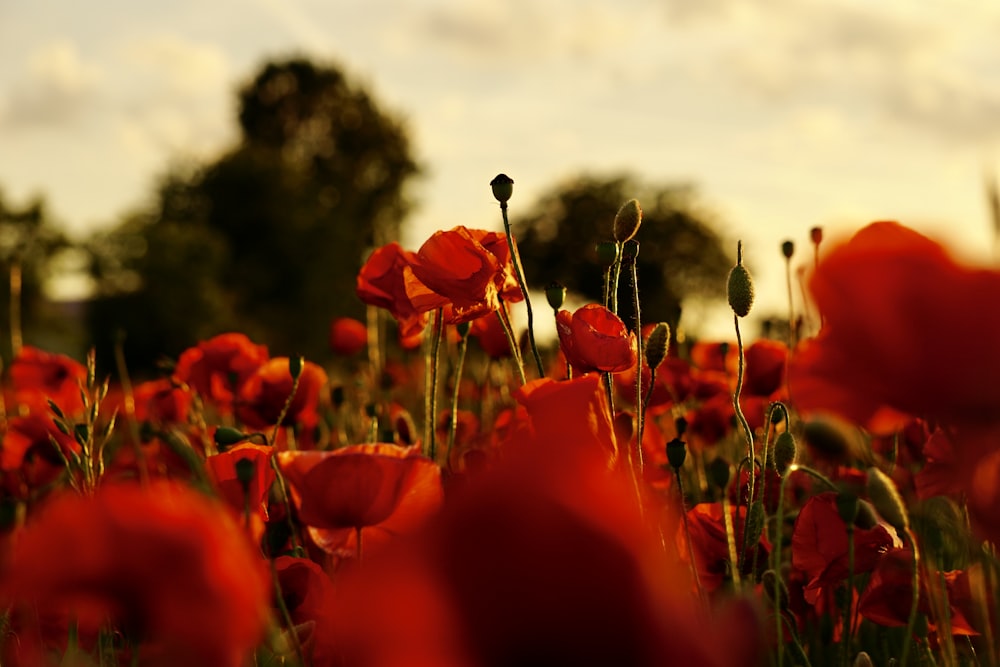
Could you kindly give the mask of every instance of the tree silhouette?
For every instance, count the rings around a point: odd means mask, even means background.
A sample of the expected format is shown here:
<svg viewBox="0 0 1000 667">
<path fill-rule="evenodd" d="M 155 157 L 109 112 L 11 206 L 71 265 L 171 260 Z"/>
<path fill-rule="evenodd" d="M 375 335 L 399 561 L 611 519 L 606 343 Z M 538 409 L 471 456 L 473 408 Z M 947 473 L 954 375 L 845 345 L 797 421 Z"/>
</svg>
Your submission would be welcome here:
<svg viewBox="0 0 1000 667">
<path fill-rule="evenodd" d="M 613 220 L 619 208 L 629 199 L 638 199 L 643 210 L 643 220 L 636 239 L 640 248 L 636 267 L 640 292 L 643 322 L 664 321 L 676 327 L 684 300 L 694 298 L 724 298 L 727 274 L 734 261 L 724 249 L 722 240 L 715 230 L 719 224 L 714 215 L 699 203 L 694 189 L 689 186 L 642 184 L 630 173 L 608 176 L 582 175 L 557 186 L 544 194 L 529 212 L 512 220 L 528 283 L 537 289 L 555 281 L 572 291 L 597 303 L 603 299 L 604 268 L 595 251 L 597 243 L 612 241 Z M 634 319 L 628 277 L 623 273 L 620 282 L 619 312 L 630 326 Z"/>
<path fill-rule="evenodd" d="M 173 173 L 166 178 L 149 210 L 133 216 L 111 233 L 95 238 L 95 273 L 104 299 L 93 308 L 92 326 L 106 347 L 121 328 L 128 333 L 128 356 L 139 366 L 148 364 L 156 353 L 175 354 L 198 339 L 228 329 L 240 330 L 286 354 L 303 354 L 316 360 L 327 354 L 328 326 L 335 315 L 362 316 L 363 306 L 354 293 L 354 282 L 368 248 L 396 239 L 410 205 L 405 186 L 419 173 L 403 123 L 380 109 L 367 91 L 349 81 L 336 67 L 295 59 L 266 64 L 239 93 L 240 144 L 214 161 L 189 173 Z"/>
</svg>

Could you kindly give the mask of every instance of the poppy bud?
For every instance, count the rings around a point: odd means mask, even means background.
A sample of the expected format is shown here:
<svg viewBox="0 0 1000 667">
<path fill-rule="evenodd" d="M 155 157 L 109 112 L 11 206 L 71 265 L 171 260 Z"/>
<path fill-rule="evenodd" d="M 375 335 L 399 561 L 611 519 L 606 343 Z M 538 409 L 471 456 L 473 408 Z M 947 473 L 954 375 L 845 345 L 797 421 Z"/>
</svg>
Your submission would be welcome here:
<svg viewBox="0 0 1000 667">
<path fill-rule="evenodd" d="M 719 489 L 725 489 L 728 485 L 731 474 L 731 466 L 725 459 L 718 457 L 710 462 L 706 468 L 706 474 L 709 482 Z"/>
<path fill-rule="evenodd" d="M 669 464 L 676 470 L 679 470 L 683 465 L 686 459 L 686 443 L 678 438 L 674 438 L 666 445 L 666 452 Z"/>
<path fill-rule="evenodd" d="M 749 515 L 747 527 L 747 536 L 746 543 L 756 545 L 759 541 L 763 532 L 766 519 L 765 509 L 762 501 L 758 500 L 751 504 L 749 511 Z"/>
<path fill-rule="evenodd" d="M 861 651 L 857 655 L 853 663 L 852 667 L 874 667 L 873 663 L 868 653 Z"/>
<path fill-rule="evenodd" d="M 467 337 L 471 328 L 471 322 L 463 322 L 456 324 L 456 331 L 462 339 Z"/>
<path fill-rule="evenodd" d="M 567 290 L 565 286 L 557 282 L 551 282 L 545 289 L 545 293 L 548 303 L 553 310 L 558 311 L 564 303 Z"/>
<path fill-rule="evenodd" d="M 490 183 L 494 197 L 501 203 L 504 204 L 509 200 L 512 195 L 513 180 L 505 174 L 502 173 L 493 178 Z"/>
<path fill-rule="evenodd" d="M 642 211 L 637 199 L 631 199 L 623 204 L 616 214 L 614 221 L 613 234 L 616 241 L 623 243 L 633 238 L 637 232 L 641 224 L 642 218 Z"/>
<path fill-rule="evenodd" d="M 791 240 L 787 240 L 782 243 L 781 249 L 783 256 L 787 259 L 791 259 L 794 253 L 794 244 Z"/>
<path fill-rule="evenodd" d="M 214 441 L 218 447 L 226 447 L 234 445 L 248 438 L 243 432 L 231 427 L 218 427 L 215 432 L 214 437 Z"/>
<path fill-rule="evenodd" d="M 639 250 L 639 245 L 637 241 L 633 240 L 630 240 L 622 244 L 621 256 L 624 261 L 633 262 L 636 260 Z"/>
<path fill-rule="evenodd" d="M 599 263 L 604 266 L 610 266 L 619 260 L 620 247 L 617 243 L 609 242 L 604 242 L 596 245 L 596 253 Z"/>
<path fill-rule="evenodd" d="M 877 511 L 884 519 L 900 533 L 905 532 L 909 527 L 909 518 L 903 501 L 892 479 L 876 467 L 868 468 L 867 481 L 867 490 L 869 498 Z"/>
<path fill-rule="evenodd" d="M 645 353 L 647 366 L 652 369 L 657 368 L 663 361 L 667 354 L 670 342 L 670 329 L 668 324 L 664 322 L 660 322 L 654 328 L 647 338 L 644 349 Z"/>
<path fill-rule="evenodd" d="M 780 577 L 779 578 L 773 570 L 767 570 L 762 575 L 761 580 L 764 590 L 772 602 L 777 602 L 779 608 L 784 611 L 787 611 L 789 603 L 789 594 L 786 586 Z"/>
<path fill-rule="evenodd" d="M 849 493 L 839 493 L 836 499 L 836 503 L 839 515 L 846 525 L 853 526 L 856 522 L 860 507 L 859 500 L 856 495 Z"/>
<path fill-rule="evenodd" d="M 753 304 L 754 298 L 754 291 L 753 282 L 749 272 L 742 263 L 742 257 L 731 270 L 728 277 L 727 294 L 729 304 L 736 315 L 740 317 L 747 316 Z"/>
<path fill-rule="evenodd" d="M 254 462 L 249 458 L 239 458 L 234 465 L 236 476 L 245 493 L 249 493 L 249 487 L 254 475 L 255 467 Z"/>
<path fill-rule="evenodd" d="M 823 238 L 823 232 L 822 228 L 817 226 L 810 229 L 810 237 L 813 244 L 818 245 L 820 244 Z"/>
<path fill-rule="evenodd" d="M 304 363 L 304 358 L 300 356 L 289 357 L 289 372 L 294 382 L 301 374 Z"/>
<path fill-rule="evenodd" d="M 679 438 L 684 435 L 688 427 L 688 423 L 685 417 L 681 416 L 675 419 L 675 428 Z"/>
<path fill-rule="evenodd" d="M 779 475 L 784 476 L 790 466 L 794 463 L 796 455 L 796 444 L 794 436 L 790 432 L 786 431 L 778 435 L 774 445 L 773 460 L 775 468 Z"/>
</svg>

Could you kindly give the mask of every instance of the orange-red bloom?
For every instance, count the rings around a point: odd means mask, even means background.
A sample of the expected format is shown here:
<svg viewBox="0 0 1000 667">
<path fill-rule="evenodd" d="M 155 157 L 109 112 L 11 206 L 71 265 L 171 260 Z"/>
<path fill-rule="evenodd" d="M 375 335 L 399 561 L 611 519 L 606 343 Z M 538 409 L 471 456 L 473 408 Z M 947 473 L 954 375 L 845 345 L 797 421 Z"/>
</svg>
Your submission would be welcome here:
<svg viewBox="0 0 1000 667">
<path fill-rule="evenodd" d="M 451 304 L 455 310 L 449 321 L 453 324 L 470 321 L 487 313 L 498 310 L 501 299 L 511 302 L 523 299 L 513 271 L 506 235 L 458 226 L 448 231 L 437 231 L 421 246 L 411 264 L 413 275 L 405 275 L 407 293 L 418 310 L 424 312 Z"/>
<path fill-rule="evenodd" d="M 270 488 L 276 477 L 270 461 L 274 448 L 245 442 L 239 444 L 224 452 L 206 458 L 206 469 L 215 486 L 232 511 L 247 526 L 257 541 L 262 537 L 264 525 L 267 519 L 267 499 Z M 248 465 L 249 472 L 245 482 L 241 480 L 236 465 Z"/>
<path fill-rule="evenodd" d="M 577 370 L 584 373 L 592 371 L 621 372 L 635 366 L 637 359 L 637 347 L 635 334 L 628 331 L 620 318 L 605 307 L 598 304 L 589 304 L 571 313 L 561 309 L 557 314 L 557 329 L 562 350 L 570 364 Z"/>
<path fill-rule="evenodd" d="M 29 346 L 23 346 L 10 365 L 9 374 L 16 404 L 30 410 L 38 410 L 47 413 L 49 409 L 47 403 L 49 399 L 56 403 L 65 414 L 74 414 L 83 409 L 80 387 L 86 382 L 87 370 L 82 364 L 64 355 L 51 353 Z"/>
<path fill-rule="evenodd" d="M 269 358 L 266 346 L 254 344 L 244 333 L 225 333 L 212 338 L 184 351 L 179 357 L 175 372 L 177 378 L 191 386 L 203 399 L 210 402 L 218 409 L 227 414 L 231 412 L 234 395 L 242 382 Z"/>
<path fill-rule="evenodd" d="M 419 334 L 427 324 L 426 310 L 417 310 L 407 293 L 406 275 L 412 276 L 411 264 L 416 257 L 415 253 L 405 250 L 397 243 L 393 242 L 375 250 L 360 271 L 356 283 L 356 293 L 364 303 L 388 310 L 399 323 L 401 336 L 405 338 Z"/>
<path fill-rule="evenodd" d="M 285 405 L 292 393 L 294 383 L 289 366 L 290 360 L 286 357 L 276 357 L 259 366 L 240 387 L 236 400 L 236 414 L 250 428 L 266 428 L 277 424 Z M 314 426 L 319 418 L 317 413 L 321 391 L 328 381 L 327 373 L 316 364 L 308 361 L 303 364 L 297 388 L 282 421 L 283 426 L 300 423 L 308 427 Z"/>
<path fill-rule="evenodd" d="M 368 330 L 365 324 L 353 318 L 347 317 L 340 317 L 332 320 L 329 341 L 331 350 L 337 355 L 349 357 L 359 353 L 367 347 Z"/>
<path fill-rule="evenodd" d="M 367 529 L 363 536 L 366 549 L 394 534 L 410 532 L 438 509 L 443 501 L 440 468 L 421 454 L 417 448 L 383 444 L 351 446 L 331 451 L 280 452 L 278 456 L 279 465 L 290 485 L 291 494 L 302 523 L 309 527 L 311 535 L 320 547 L 332 554 L 342 550 L 348 553 L 356 546 L 355 530 Z"/>
<path fill-rule="evenodd" d="M 1000 365 L 1000 308 L 1000 272 L 966 267 L 955 262 L 942 247 L 923 236 L 894 222 L 876 222 L 858 232 L 849 242 L 830 253 L 817 269 L 809 285 L 825 323 L 817 339 L 797 353 L 793 361 L 791 390 L 799 408 L 832 410 L 865 426 L 883 405 L 916 416 L 935 418 L 954 423 L 975 424 L 997 420 L 1000 392 L 995 371 Z"/>
<path fill-rule="evenodd" d="M 0 592 L 7 603 L 13 603 L 22 630 L 18 639 L 22 651 L 40 650 L 37 633 L 31 632 L 33 614 L 67 610 L 83 619 L 110 617 L 118 629 L 142 647 L 143 664 L 238 667 L 264 635 L 271 588 L 263 561 L 229 517 L 215 502 L 185 487 L 158 481 L 147 488 L 134 485 L 111 485 L 100 489 L 92 498 L 66 493 L 50 501 L 39 514 L 30 519 L 0 580 Z"/>
</svg>

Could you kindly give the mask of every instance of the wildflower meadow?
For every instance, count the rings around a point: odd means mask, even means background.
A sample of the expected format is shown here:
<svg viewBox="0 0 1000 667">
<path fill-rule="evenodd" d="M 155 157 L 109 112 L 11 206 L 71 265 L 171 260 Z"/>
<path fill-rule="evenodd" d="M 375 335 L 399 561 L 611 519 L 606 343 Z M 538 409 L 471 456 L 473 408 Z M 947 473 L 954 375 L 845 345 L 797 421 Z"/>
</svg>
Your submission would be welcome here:
<svg viewBox="0 0 1000 667">
<path fill-rule="evenodd" d="M 271 350 L 240 331 L 217 332 L 169 360 L 159 377 L 132 381 L 124 353 L 104 378 L 93 355 L 77 360 L 23 343 L 3 366 L 0 512 L 0 664 L 6 666 L 383 667 L 542 667 L 598 665 L 629 667 L 996 666 L 999 659 L 997 629 L 1000 515 L 1000 271 L 963 265 L 938 243 L 893 221 L 873 222 L 838 242 L 813 229 L 806 249 L 775 238 L 775 261 L 802 263 L 803 302 L 790 270 L 788 327 L 773 337 L 753 337 L 742 323 L 754 307 L 754 283 L 740 249 L 725 286 L 734 326 L 727 340 L 692 340 L 642 312 L 644 288 L 635 269 L 643 238 L 641 201 L 627 200 L 593 247 L 603 262 L 604 299 L 569 310 L 561 284 L 536 285 L 523 270 L 507 215 L 514 181 L 501 173 L 490 184 L 505 232 L 460 227 L 435 232 L 413 251 L 391 242 L 374 250 L 356 278 L 355 294 L 368 308 L 367 320 L 333 317 L 329 341 L 338 363 L 322 365 L 288 350 Z M 543 319 L 555 323 L 558 341 L 540 345 L 534 331 Z"/>
</svg>

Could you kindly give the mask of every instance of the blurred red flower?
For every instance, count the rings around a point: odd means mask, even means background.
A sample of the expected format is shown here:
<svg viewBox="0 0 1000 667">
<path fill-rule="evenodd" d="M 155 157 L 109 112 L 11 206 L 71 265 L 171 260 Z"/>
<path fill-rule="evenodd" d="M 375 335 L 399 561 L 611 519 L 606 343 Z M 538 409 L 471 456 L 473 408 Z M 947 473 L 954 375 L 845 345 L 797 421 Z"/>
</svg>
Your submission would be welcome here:
<svg viewBox="0 0 1000 667">
<path fill-rule="evenodd" d="M 233 513 L 245 526 L 256 541 L 261 539 L 268 516 L 267 509 L 267 502 L 269 491 L 277 475 L 269 462 L 275 447 L 258 445 L 251 443 L 243 442 L 221 453 L 209 456 L 205 460 L 206 470 L 219 493 L 229 506 Z M 241 481 L 236 465 L 249 466 L 249 473 L 246 477 L 246 482 Z"/>
<path fill-rule="evenodd" d="M 240 387 L 235 401 L 236 415 L 250 428 L 266 428 L 277 424 L 284 406 L 292 393 L 294 383 L 289 366 L 290 360 L 286 357 L 276 357 L 264 363 L 248 376 Z M 307 361 L 302 364 L 298 387 L 281 424 L 286 426 L 298 423 L 306 427 L 315 426 L 318 420 L 318 408 L 321 396 L 321 391 L 328 381 L 327 373 L 317 364 Z"/>
<path fill-rule="evenodd" d="M 635 366 L 637 361 L 637 346 L 635 334 L 628 331 L 621 319 L 605 307 L 598 304 L 588 304 L 571 313 L 561 309 L 556 316 L 557 330 L 562 350 L 570 364 L 579 372 L 586 373 L 591 371 L 620 372 Z"/>
<path fill-rule="evenodd" d="M 805 573 L 808 580 L 803 592 L 808 604 L 817 604 L 825 588 L 833 589 L 847 580 L 849 574 L 848 561 L 848 539 L 847 528 L 837 508 L 837 493 L 824 492 L 810 498 L 801 509 L 795 523 L 791 542 L 792 566 Z M 883 554 L 897 542 L 883 525 L 859 525 L 868 515 L 862 511 L 854 529 L 854 574 L 870 572 Z"/>
<path fill-rule="evenodd" d="M 307 526 L 316 544 L 329 553 L 340 555 L 352 554 L 357 548 L 356 531 L 367 528 L 362 537 L 366 549 L 384 542 L 389 536 L 411 532 L 438 509 L 443 501 L 440 468 L 420 453 L 418 448 L 383 444 L 352 445 L 332 451 L 279 452 L 278 463 L 290 486 L 290 491 L 301 522 Z"/>
<path fill-rule="evenodd" d="M 831 252 L 817 267 L 809 286 L 825 323 L 818 337 L 794 356 L 791 371 L 792 392 L 799 409 L 831 409 L 864 426 L 885 406 L 904 413 L 956 423 L 975 424 L 997 420 L 1000 391 L 994 372 L 1000 365 L 1000 311 L 994 305 L 1000 301 L 1000 272 L 966 267 L 955 262 L 939 244 L 895 222 L 875 222 L 859 231 L 850 241 Z"/>
<path fill-rule="evenodd" d="M 502 323 L 496 313 L 489 313 L 472 321 L 469 335 L 475 338 L 482 349 L 491 359 L 500 359 L 510 357 L 512 352 Z"/>
<path fill-rule="evenodd" d="M 688 511 L 688 528 L 702 588 L 710 594 L 722 587 L 731 566 L 722 503 L 700 503 Z M 756 545 L 748 545 L 746 558 L 740 572 L 744 577 L 753 574 L 755 580 L 768 566 L 768 556 L 772 547 L 763 531 Z M 737 560 L 741 553 L 747 507 L 729 505 L 729 512 L 735 535 Z M 686 560 L 688 552 L 684 529 L 679 527 L 677 535 L 678 551 Z"/>
<path fill-rule="evenodd" d="M 340 317 L 334 319 L 331 324 L 329 344 L 332 351 L 338 355 L 348 357 L 355 355 L 367 348 L 368 334 L 367 326 L 358 320 L 348 317 Z"/>
<path fill-rule="evenodd" d="M 50 610 L 69 610 L 83 619 L 110 617 L 127 638 L 141 644 L 142 664 L 240 667 L 264 634 L 270 597 L 270 582 L 263 560 L 224 511 L 214 502 L 186 487 L 157 481 L 148 487 L 112 484 L 99 489 L 93 497 L 65 493 L 47 503 L 38 514 L 30 518 L 0 581 L 3 599 L 13 604 L 22 629 L 18 639 L 21 651 L 48 650 L 36 644 L 39 637 L 30 632 L 31 618 Z"/>
<path fill-rule="evenodd" d="M 148 421 L 157 423 L 178 424 L 186 424 L 192 400 L 191 393 L 169 377 L 140 383 L 134 387 L 133 394 L 135 417 L 139 422 Z M 125 410 L 119 410 L 119 414 L 124 414 Z"/>
<path fill-rule="evenodd" d="M 0 468 L 7 478 L 6 482 L 7 490 L 16 497 L 26 498 L 30 491 L 40 488 L 54 481 L 65 472 L 66 468 L 52 442 L 56 443 L 67 458 L 73 452 L 80 453 L 80 447 L 73 437 L 59 431 L 52 419 L 40 412 L 33 412 L 21 417 L 8 418 L 0 447 Z"/>
<path fill-rule="evenodd" d="M 437 231 L 421 246 L 411 263 L 412 275 L 405 275 L 407 293 L 417 310 L 426 312 L 450 304 L 455 308 L 448 322 L 454 324 L 466 322 L 499 309 L 501 297 L 505 302 L 515 302 L 523 299 L 513 271 L 507 240 L 504 234 L 458 226 L 448 231 Z"/>
<path fill-rule="evenodd" d="M 86 367 L 71 358 L 64 355 L 50 353 L 31 346 L 23 346 L 11 362 L 9 369 L 9 377 L 14 394 L 14 402 L 25 411 L 38 410 L 44 413 L 49 412 L 47 400 L 53 400 L 66 415 L 77 414 L 84 408 L 79 388 L 86 383 L 87 375 Z"/>
<path fill-rule="evenodd" d="M 356 293 L 364 303 L 388 310 L 399 323 L 401 337 L 408 338 L 419 334 L 427 324 L 426 310 L 417 310 L 407 293 L 407 274 L 412 281 L 412 271 L 410 267 L 417 254 L 404 250 L 398 243 L 394 242 L 376 249 L 367 260 L 358 275 L 356 283 Z"/>
<path fill-rule="evenodd" d="M 205 401 L 209 402 L 224 414 L 231 413 L 235 394 L 241 383 L 270 357 L 266 346 L 254 344 L 246 335 L 239 333 L 224 333 L 197 344 L 181 353 L 175 369 L 175 377 L 191 386 Z"/>
</svg>

